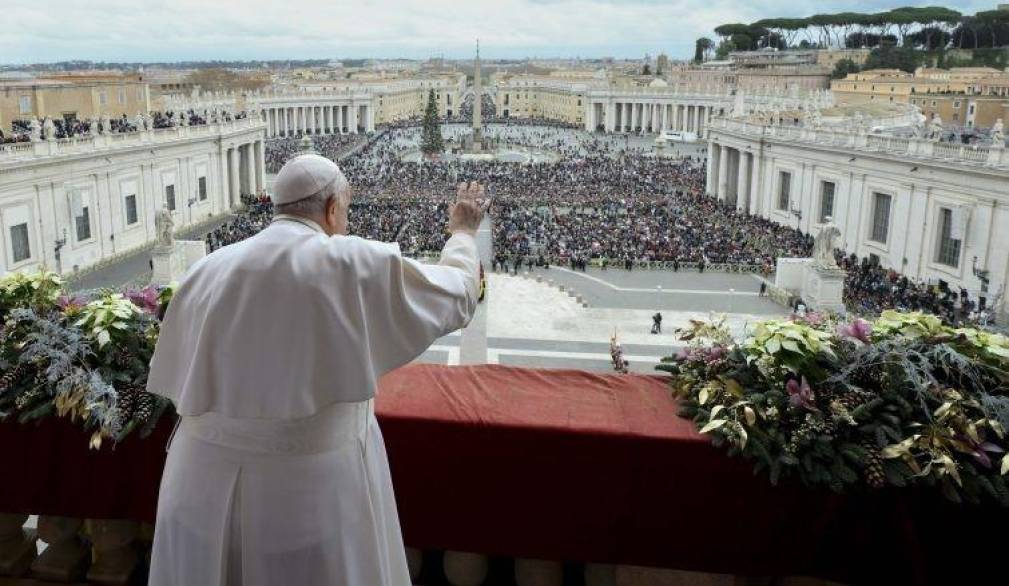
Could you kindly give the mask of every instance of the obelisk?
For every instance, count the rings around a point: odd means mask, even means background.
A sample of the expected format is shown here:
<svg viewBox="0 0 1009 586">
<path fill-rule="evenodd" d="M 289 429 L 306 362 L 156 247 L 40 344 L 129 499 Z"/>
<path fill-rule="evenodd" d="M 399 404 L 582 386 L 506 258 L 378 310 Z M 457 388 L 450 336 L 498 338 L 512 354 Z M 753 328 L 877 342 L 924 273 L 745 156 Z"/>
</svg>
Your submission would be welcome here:
<svg viewBox="0 0 1009 586">
<path fill-rule="evenodd" d="M 482 88 L 481 65 L 479 50 L 479 40 L 477 40 L 474 77 L 474 98 L 472 128 L 472 136 L 473 150 L 476 151 L 482 150 L 483 141 L 482 134 L 482 122 L 481 118 L 482 106 Z"/>
</svg>

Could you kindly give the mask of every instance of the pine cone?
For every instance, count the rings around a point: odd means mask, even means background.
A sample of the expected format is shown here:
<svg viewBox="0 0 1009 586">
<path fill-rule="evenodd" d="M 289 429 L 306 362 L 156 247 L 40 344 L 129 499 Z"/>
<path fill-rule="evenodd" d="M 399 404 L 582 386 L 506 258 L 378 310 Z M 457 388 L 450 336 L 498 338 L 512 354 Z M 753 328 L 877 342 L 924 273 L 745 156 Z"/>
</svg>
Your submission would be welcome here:
<svg viewBox="0 0 1009 586">
<path fill-rule="evenodd" d="M 113 358 L 113 363 L 120 368 L 125 368 L 129 367 L 135 355 L 126 348 L 123 348 L 116 352 Z"/>
<path fill-rule="evenodd" d="M 0 393 L 4 393 L 10 390 L 10 388 L 23 379 L 30 369 L 26 364 L 18 363 L 12 368 L 0 375 Z"/>
<path fill-rule="evenodd" d="M 130 385 L 118 391 L 117 407 L 120 413 L 120 417 L 119 422 L 122 427 L 131 420 L 136 409 L 138 395 L 144 390 L 140 387 Z"/>
<path fill-rule="evenodd" d="M 841 394 L 836 400 L 850 412 L 856 408 L 870 401 L 873 397 L 873 393 L 864 390 L 856 389 L 848 390 Z"/>
<path fill-rule="evenodd" d="M 866 482 L 872 489 L 879 489 L 884 487 L 886 483 L 886 478 L 882 463 L 882 459 L 878 448 L 875 443 L 870 440 L 863 440 L 860 445 L 868 454 L 864 472 Z"/>
<path fill-rule="evenodd" d="M 137 395 L 136 404 L 136 408 L 134 414 L 135 418 L 142 422 L 147 422 L 151 417 L 154 407 L 154 399 L 153 395 L 141 389 Z"/>
</svg>

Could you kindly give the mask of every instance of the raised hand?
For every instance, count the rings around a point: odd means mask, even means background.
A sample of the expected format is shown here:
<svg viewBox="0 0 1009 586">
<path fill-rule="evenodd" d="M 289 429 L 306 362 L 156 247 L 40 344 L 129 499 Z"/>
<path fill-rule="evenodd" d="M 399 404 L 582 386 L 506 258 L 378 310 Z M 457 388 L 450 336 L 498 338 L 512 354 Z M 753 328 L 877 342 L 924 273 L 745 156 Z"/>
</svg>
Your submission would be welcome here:
<svg viewBox="0 0 1009 586">
<path fill-rule="evenodd" d="M 458 185 L 456 201 L 449 206 L 449 233 L 463 232 L 474 236 L 489 202 L 484 202 L 484 187 L 475 181 L 468 184 L 464 182 Z"/>
</svg>

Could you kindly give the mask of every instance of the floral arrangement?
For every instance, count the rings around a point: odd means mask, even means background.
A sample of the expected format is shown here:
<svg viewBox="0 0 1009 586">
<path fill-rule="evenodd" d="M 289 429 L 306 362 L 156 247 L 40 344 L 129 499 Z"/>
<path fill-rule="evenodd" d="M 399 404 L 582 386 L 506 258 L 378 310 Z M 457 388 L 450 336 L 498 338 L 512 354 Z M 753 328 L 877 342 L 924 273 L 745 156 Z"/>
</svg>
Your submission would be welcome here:
<svg viewBox="0 0 1009 586">
<path fill-rule="evenodd" d="M 785 478 L 838 491 L 921 485 L 933 487 L 953 501 L 979 502 L 990 499 L 1009 507 L 1009 438 L 1009 337 L 970 328 L 954 329 L 930 314 L 884 311 L 877 320 L 844 322 L 816 312 L 800 318 L 758 322 L 741 343 L 734 340 L 720 318 L 710 322 L 695 321 L 677 333 L 687 346 L 657 367 L 673 374 L 671 384 L 685 417 L 691 418 L 702 432 L 733 455 L 747 458 L 775 484 Z"/>
<path fill-rule="evenodd" d="M 145 436 L 170 405 L 168 401 L 145 391 L 149 362 L 159 333 L 159 320 L 175 289 L 150 287 L 122 292 L 103 290 L 84 296 L 67 293 L 59 276 L 44 270 L 37 273 L 13 273 L 0 278 L 0 420 L 12 418 L 25 422 L 54 415 L 78 421 L 91 433 L 90 447 L 98 449 L 105 439 L 116 441 L 137 429 Z"/>
</svg>

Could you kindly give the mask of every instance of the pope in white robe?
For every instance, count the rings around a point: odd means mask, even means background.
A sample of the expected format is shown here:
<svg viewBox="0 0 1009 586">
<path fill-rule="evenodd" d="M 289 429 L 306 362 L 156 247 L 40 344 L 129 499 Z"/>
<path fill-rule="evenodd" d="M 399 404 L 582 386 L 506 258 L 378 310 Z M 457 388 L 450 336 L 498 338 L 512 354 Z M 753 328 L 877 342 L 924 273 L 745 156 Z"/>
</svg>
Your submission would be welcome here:
<svg viewBox="0 0 1009 586">
<path fill-rule="evenodd" d="M 277 177 L 273 198 L 276 213 L 272 224 L 257 235 L 217 251 L 196 263 L 181 283 L 167 310 L 150 368 L 148 391 L 170 398 L 182 418 L 170 445 L 160 490 L 150 577 L 151 586 L 276 585 L 407 586 L 410 582 L 384 443 L 372 409 L 377 377 L 416 358 L 437 338 L 468 324 L 477 303 L 479 263 L 474 235 L 482 214 L 482 187 L 462 185 L 450 212 L 448 240 L 437 265 L 425 265 L 401 256 L 398 246 L 346 235 L 351 188 L 335 163 L 313 154 L 288 161 Z"/>
</svg>

